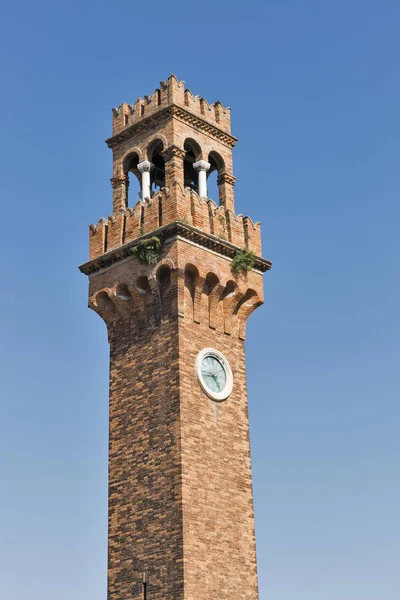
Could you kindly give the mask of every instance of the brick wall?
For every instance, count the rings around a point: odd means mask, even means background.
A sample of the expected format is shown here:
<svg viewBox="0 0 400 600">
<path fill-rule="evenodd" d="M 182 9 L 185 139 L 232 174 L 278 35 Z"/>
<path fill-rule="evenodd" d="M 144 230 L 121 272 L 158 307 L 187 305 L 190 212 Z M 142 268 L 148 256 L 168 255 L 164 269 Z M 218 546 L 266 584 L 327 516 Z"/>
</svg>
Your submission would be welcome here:
<svg viewBox="0 0 400 600">
<path fill-rule="evenodd" d="M 164 246 L 160 264 L 155 268 L 139 264 L 135 258 L 129 258 L 90 276 L 90 304 L 107 323 L 110 345 L 109 539 L 109 600 L 143 599 L 143 573 L 147 576 L 147 599 L 241 600 L 257 598 L 257 582 L 243 337 L 248 316 L 262 301 L 262 274 L 253 270 L 244 278 L 233 280 L 229 260 L 185 240 L 171 238 Z M 217 403 L 209 399 L 200 388 L 195 375 L 195 361 L 198 351 L 209 346 L 222 351 L 230 362 L 234 376 L 233 392 L 225 402 Z"/>
</svg>

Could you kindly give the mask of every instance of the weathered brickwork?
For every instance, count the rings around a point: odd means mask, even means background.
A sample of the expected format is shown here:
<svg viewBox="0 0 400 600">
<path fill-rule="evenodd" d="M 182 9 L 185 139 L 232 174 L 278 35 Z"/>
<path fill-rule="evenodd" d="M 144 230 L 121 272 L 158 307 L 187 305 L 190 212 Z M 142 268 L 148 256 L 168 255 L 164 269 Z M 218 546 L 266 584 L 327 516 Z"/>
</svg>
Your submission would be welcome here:
<svg viewBox="0 0 400 600">
<path fill-rule="evenodd" d="M 178 220 L 194 226 L 223 240 L 227 240 L 240 248 L 246 247 L 257 255 L 261 256 L 261 239 L 260 222 L 253 223 L 250 217 L 243 217 L 243 215 L 236 215 L 230 210 L 226 210 L 221 206 L 217 206 L 213 200 L 205 198 L 200 198 L 196 192 L 187 188 L 179 190 L 179 214 L 175 207 L 175 202 L 165 187 L 162 191 L 154 193 L 151 199 L 138 203 L 132 208 L 122 209 L 107 219 L 101 219 L 96 226 L 90 225 L 90 259 L 94 259 L 111 250 L 136 239 L 141 235 L 149 233 L 162 226 Z M 172 214 L 169 218 L 164 215 Z"/>
<path fill-rule="evenodd" d="M 115 191 L 120 184 L 114 181 L 114 214 L 90 230 L 90 261 L 80 268 L 89 275 L 89 306 L 105 320 L 110 346 L 109 520 L 108 573 L 108 600 L 254 600 L 258 599 L 244 345 L 247 318 L 263 301 L 262 273 L 272 265 L 261 257 L 259 225 L 233 212 L 225 207 L 220 193 L 221 207 L 181 185 L 179 180 L 184 154 L 182 140 L 192 125 L 183 120 L 176 129 L 174 114 L 165 124 L 166 172 L 171 184 L 131 209 L 117 207 Z M 124 104 L 115 112 L 112 145 L 116 163 L 120 165 L 125 153 L 134 148 L 142 161 L 152 136 L 159 136 L 163 126 L 158 122 L 155 133 L 142 128 L 136 133 L 130 130 L 172 106 L 191 111 L 196 118 L 206 120 L 210 126 L 206 143 L 198 132 L 198 141 L 208 153 L 216 149 L 213 131 L 217 128 L 230 137 L 230 115 L 219 103 L 210 106 L 195 97 L 174 76 L 149 98 L 137 101 L 134 110 Z M 227 400 L 216 403 L 204 393 L 197 380 L 195 365 L 197 354 L 207 346 L 224 353 L 233 371 L 233 391 Z M 130 249 L 147 236 L 158 236 L 162 243 L 160 258 L 155 266 L 140 263 Z M 240 276 L 232 276 L 231 261 L 236 248 L 253 248 L 258 256 L 253 269 Z M 221 191 L 231 175 L 227 171 L 219 173 Z M 115 135 L 127 135 L 117 142 Z M 230 158 L 223 163 L 232 166 Z"/>
</svg>

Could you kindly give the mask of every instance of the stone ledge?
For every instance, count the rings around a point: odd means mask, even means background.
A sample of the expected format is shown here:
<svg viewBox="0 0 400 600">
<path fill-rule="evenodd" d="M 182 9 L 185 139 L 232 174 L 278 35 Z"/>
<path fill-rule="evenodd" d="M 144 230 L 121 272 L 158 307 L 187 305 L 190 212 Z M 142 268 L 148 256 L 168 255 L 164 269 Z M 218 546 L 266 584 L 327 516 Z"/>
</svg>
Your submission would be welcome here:
<svg viewBox="0 0 400 600">
<path fill-rule="evenodd" d="M 109 266 L 121 260 L 131 256 L 131 249 L 137 245 L 139 241 L 152 237 L 156 235 L 164 242 L 175 236 L 179 236 L 192 241 L 201 246 L 208 248 L 221 255 L 226 257 L 233 258 L 239 248 L 227 241 L 217 237 L 211 234 L 205 233 L 194 227 L 185 223 L 179 222 L 174 222 L 161 227 L 145 235 L 139 237 L 133 240 L 105 253 L 98 257 L 79 266 L 79 270 L 84 274 L 89 275 Z M 263 273 L 272 268 L 272 262 L 256 255 L 254 269 Z"/>
</svg>

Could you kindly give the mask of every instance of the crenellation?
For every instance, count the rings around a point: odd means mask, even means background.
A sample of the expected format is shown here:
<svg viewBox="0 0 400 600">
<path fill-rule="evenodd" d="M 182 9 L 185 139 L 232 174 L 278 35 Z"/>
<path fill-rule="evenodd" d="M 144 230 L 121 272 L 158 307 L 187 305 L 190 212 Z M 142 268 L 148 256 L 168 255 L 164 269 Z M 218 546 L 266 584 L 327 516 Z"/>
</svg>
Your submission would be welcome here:
<svg viewBox="0 0 400 600">
<path fill-rule="evenodd" d="M 185 90 L 184 81 L 179 81 L 173 73 L 167 80 L 168 92 L 168 104 L 176 104 L 180 106 L 184 106 L 184 94 Z"/>
<path fill-rule="evenodd" d="M 156 230 L 160 227 L 176 221 L 181 221 L 231 243 L 240 248 L 246 247 L 254 252 L 257 256 L 261 256 L 261 227 L 259 222 L 253 223 L 250 217 L 235 214 L 231 211 L 219 206 L 211 199 L 200 198 L 197 193 L 189 188 L 182 190 L 180 186 L 177 194 L 171 194 L 167 188 L 154 192 L 151 198 L 144 201 L 138 201 L 133 208 L 122 210 L 106 219 L 101 219 L 96 226 L 90 225 L 90 259 L 96 258 L 106 251 L 114 249 L 124 243 L 132 241 L 141 236 Z"/>
<path fill-rule="evenodd" d="M 210 104 L 206 99 L 192 93 L 190 89 L 185 89 L 184 81 L 179 81 L 175 75 L 171 75 L 166 82 L 160 81 L 160 87 L 155 89 L 151 95 L 146 95 L 137 99 L 134 105 L 123 103 L 117 108 L 112 108 L 113 120 L 113 135 L 117 134 L 125 128 L 137 122 L 141 119 L 150 116 L 158 110 L 173 105 L 184 108 L 195 115 L 213 124 L 227 133 L 231 132 L 230 115 L 230 107 L 224 107 L 220 101 Z"/>
<path fill-rule="evenodd" d="M 213 225 L 214 235 L 219 238 L 223 240 L 228 240 L 228 235 L 225 211 L 223 207 L 216 207 L 211 209 L 211 213 L 213 221 Z M 211 205 L 212 200 L 209 200 Z"/>
<path fill-rule="evenodd" d="M 203 198 L 200 198 L 196 192 L 192 191 L 191 196 L 191 210 L 192 222 L 193 226 L 198 228 L 207 233 L 211 233 L 210 219 L 210 215 L 209 210 L 208 201 Z"/>
<path fill-rule="evenodd" d="M 236 215 L 230 210 L 226 210 L 226 218 L 227 226 L 229 241 L 233 244 L 241 248 L 243 248 L 245 244 L 245 236 L 244 231 L 243 214 Z"/>
<path fill-rule="evenodd" d="M 106 243 L 106 236 L 108 221 L 103 218 L 98 221 L 97 225 L 89 225 L 89 233 L 90 259 L 92 259 L 102 255 L 105 251 Z"/>
<path fill-rule="evenodd" d="M 246 216 L 243 219 L 244 228 L 245 244 L 248 249 L 254 252 L 257 256 L 261 256 L 262 251 L 261 246 L 261 223 L 259 222 L 254 223 L 250 217 Z"/>
<path fill-rule="evenodd" d="M 159 209 L 162 202 L 162 195 L 156 194 L 151 198 L 146 200 L 143 204 L 143 229 L 141 233 L 144 235 L 153 231 L 160 227 L 160 222 L 159 218 L 160 214 Z"/>
<path fill-rule="evenodd" d="M 128 209 L 126 217 L 125 236 L 125 242 L 128 242 L 141 236 L 141 225 L 143 221 L 143 206 L 141 201 L 138 201 L 133 208 Z"/>
</svg>

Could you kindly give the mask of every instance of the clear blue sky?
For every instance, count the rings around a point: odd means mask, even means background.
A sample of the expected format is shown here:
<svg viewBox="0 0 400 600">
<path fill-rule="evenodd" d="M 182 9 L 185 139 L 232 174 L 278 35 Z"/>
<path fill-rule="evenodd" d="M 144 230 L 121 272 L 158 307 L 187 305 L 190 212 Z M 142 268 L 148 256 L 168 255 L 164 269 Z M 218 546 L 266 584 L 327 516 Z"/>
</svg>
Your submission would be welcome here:
<svg viewBox="0 0 400 600">
<path fill-rule="evenodd" d="M 0 9 L 1 82 L 0 115 L 1 280 L 1 396 L 0 596 L 12 600 L 105 600 L 106 574 L 108 348 L 105 327 L 97 315 L 87 309 L 87 280 L 76 267 L 88 257 L 88 225 L 111 212 L 111 153 L 103 142 L 111 133 L 111 107 L 149 93 L 172 72 L 211 102 L 218 99 L 232 107 L 233 133 L 240 138 L 234 153 L 237 210 L 263 222 L 263 254 L 275 264 L 265 278 L 266 304 L 252 316 L 246 341 L 260 590 L 262 600 L 398 600 L 400 591 L 399 370 L 399 231 L 400 49 L 399 36 L 400 4 L 394 0 L 219 2 L 200 2 L 22 1 L 15 3 L 2 1 Z"/>
</svg>

